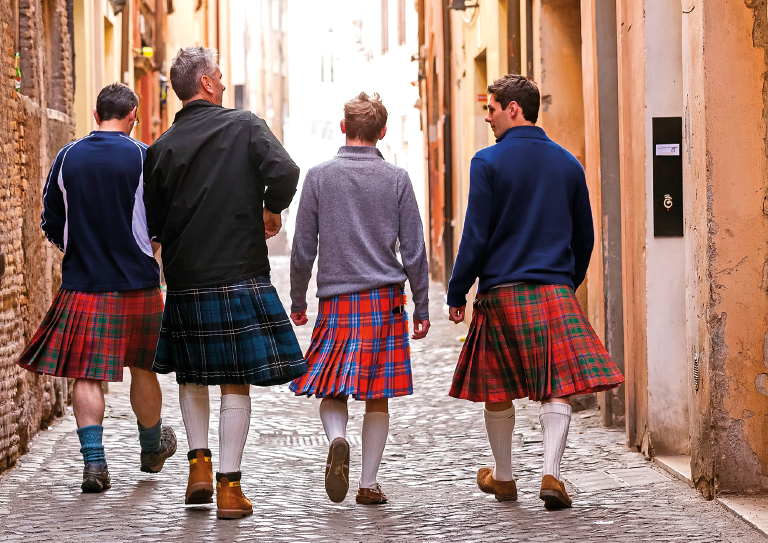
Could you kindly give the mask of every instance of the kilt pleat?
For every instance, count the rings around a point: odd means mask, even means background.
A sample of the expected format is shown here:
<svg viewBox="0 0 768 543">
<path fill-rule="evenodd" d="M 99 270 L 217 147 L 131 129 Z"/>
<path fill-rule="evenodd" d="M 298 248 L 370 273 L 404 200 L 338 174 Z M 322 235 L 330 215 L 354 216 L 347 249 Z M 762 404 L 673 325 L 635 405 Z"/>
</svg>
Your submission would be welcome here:
<svg viewBox="0 0 768 543">
<path fill-rule="evenodd" d="M 624 382 L 624 378 L 587 320 L 576 299 L 572 289 L 563 285 L 520 284 L 496 289 L 477 296 L 469 331 L 456 368 L 450 393 L 453 397 L 475 401 L 504 401 L 526 397 L 536 401 L 585 393 L 597 392 L 614 388 Z"/>
<path fill-rule="evenodd" d="M 202 385 L 249 384 L 264 386 L 286 383 L 306 372 L 307 366 L 289 320 L 275 289 L 267 277 L 259 277 L 228 285 L 180 290 L 168 290 L 157 352 L 153 369 L 159 373 L 175 372 L 178 384 L 194 383 Z"/>
<path fill-rule="evenodd" d="M 134 367 L 150 370 L 157 344 L 163 308 L 162 296 L 158 287 L 116 292 L 83 292 L 60 289 L 39 328 L 19 358 L 18 365 L 32 372 L 64 377 L 116 381 L 122 381 L 123 367 Z"/>
<path fill-rule="evenodd" d="M 358 293 L 321 299 L 310 346 L 306 355 L 309 370 L 307 374 L 293 381 L 289 388 L 298 395 L 333 396 L 351 396 L 359 400 L 397 397 L 412 394 L 408 317 L 405 311 L 393 313 L 394 309 L 405 305 L 405 296 L 400 285 L 390 285 Z"/>
</svg>

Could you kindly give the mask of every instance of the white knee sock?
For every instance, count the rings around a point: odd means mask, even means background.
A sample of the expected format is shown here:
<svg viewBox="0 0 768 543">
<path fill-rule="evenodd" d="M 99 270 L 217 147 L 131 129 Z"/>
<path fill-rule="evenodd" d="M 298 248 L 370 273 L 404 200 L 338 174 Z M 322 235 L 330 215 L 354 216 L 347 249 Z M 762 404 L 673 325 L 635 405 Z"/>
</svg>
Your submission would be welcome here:
<svg viewBox="0 0 768 543">
<path fill-rule="evenodd" d="M 542 427 L 544 439 L 544 456 L 543 475 L 549 474 L 560 480 L 560 465 L 566 444 L 572 409 L 569 404 L 550 402 L 541 405 L 540 412 L 540 422 Z"/>
<path fill-rule="evenodd" d="M 330 397 L 326 397 L 320 402 L 319 413 L 329 444 L 337 437 L 346 438 L 346 428 L 348 420 L 348 413 L 347 402 Z"/>
<path fill-rule="evenodd" d="M 488 438 L 491 447 L 495 462 L 495 467 L 493 473 L 494 479 L 501 481 L 507 481 L 514 480 L 511 463 L 511 450 L 513 433 L 515 421 L 515 412 L 514 405 L 508 409 L 501 411 L 491 411 L 484 409 L 485 424 Z"/>
<path fill-rule="evenodd" d="M 188 444 L 190 450 L 208 448 L 208 438 L 210 411 L 208 387 L 194 384 L 179 385 L 179 401 L 184 424 L 186 429 Z"/>
<path fill-rule="evenodd" d="M 364 420 L 362 430 L 362 466 L 361 475 L 359 483 L 360 488 L 374 488 L 377 482 L 377 474 L 382 458 L 388 434 L 389 426 L 389 414 L 380 412 L 369 412 L 364 415 Z"/>
<path fill-rule="evenodd" d="M 223 473 L 240 472 L 242 456 L 249 429 L 251 410 L 251 403 L 249 395 L 229 394 L 221 395 L 221 403 L 219 425 L 219 453 L 220 457 L 219 472 Z"/>
</svg>

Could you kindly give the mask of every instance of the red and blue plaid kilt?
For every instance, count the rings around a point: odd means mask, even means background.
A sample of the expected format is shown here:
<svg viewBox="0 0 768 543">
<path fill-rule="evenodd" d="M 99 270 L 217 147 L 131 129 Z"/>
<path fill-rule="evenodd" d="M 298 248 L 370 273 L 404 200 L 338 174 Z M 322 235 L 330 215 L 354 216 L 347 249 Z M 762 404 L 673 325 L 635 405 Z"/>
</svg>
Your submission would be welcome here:
<svg viewBox="0 0 768 543">
<path fill-rule="evenodd" d="M 456 368 L 450 393 L 452 397 L 476 401 L 498 402 L 527 397 L 535 401 L 607 390 L 619 385 L 625 380 L 584 315 L 571 288 L 563 285 L 524 284 L 498 288 L 477 296 L 470 328 Z"/>
<path fill-rule="evenodd" d="M 385 398 L 409 395 L 413 392 L 411 373 L 408 318 L 404 306 L 406 302 L 402 287 L 395 284 L 354 294 L 337 296 L 320 299 L 318 314 L 310 346 L 305 357 L 309 366 L 309 372 L 291 383 L 290 388 L 296 395 L 335 396 L 351 396 L 358 400 Z"/>
<path fill-rule="evenodd" d="M 115 292 L 84 292 L 60 289 L 52 305 L 36 333 L 21 355 L 17 364 L 32 372 L 70 378 L 94 379 L 104 381 L 122 381 L 123 367 L 134 367 L 151 370 L 159 335 L 164 302 L 158 286 L 135 290 Z"/>
</svg>

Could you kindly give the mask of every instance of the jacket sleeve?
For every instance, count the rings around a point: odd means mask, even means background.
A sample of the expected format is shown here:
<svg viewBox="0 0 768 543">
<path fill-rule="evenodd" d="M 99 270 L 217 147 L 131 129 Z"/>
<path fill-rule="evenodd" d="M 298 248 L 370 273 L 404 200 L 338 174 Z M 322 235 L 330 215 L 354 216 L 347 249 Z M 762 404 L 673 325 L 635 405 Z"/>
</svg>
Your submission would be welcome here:
<svg viewBox="0 0 768 543">
<path fill-rule="evenodd" d="M 162 211 L 164 207 L 164 201 L 162 188 L 160 184 L 159 173 L 156 167 L 153 150 L 151 146 L 147 149 L 143 167 L 143 184 L 144 188 L 143 195 L 149 237 L 152 242 L 161 242 L 163 229 Z"/>
<path fill-rule="evenodd" d="M 466 295 L 482 271 L 485 261 L 488 242 L 490 234 L 491 212 L 493 205 L 493 194 L 487 165 L 481 158 L 475 157 L 471 161 L 469 194 L 463 232 L 448 288 L 447 302 L 450 307 L 461 307 L 466 305 Z"/>
<path fill-rule="evenodd" d="M 409 174 L 405 173 L 400 181 L 399 202 L 399 229 L 398 236 L 400 243 L 400 254 L 405 271 L 411 286 L 415 306 L 414 319 L 423 320 L 429 320 L 429 286 L 428 263 L 422 222 Z"/>
<path fill-rule="evenodd" d="M 318 250 L 318 233 L 319 235 L 317 189 L 313 171 L 309 170 L 306 175 L 299 203 L 292 246 L 290 273 L 291 291 L 291 312 L 298 312 L 307 308 L 306 294 Z"/>
<path fill-rule="evenodd" d="M 250 133 L 250 145 L 249 152 L 251 160 L 260 172 L 262 180 L 267 188 L 264 195 L 264 205 L 270 212 L 278 214 L 289 206 L 296 192 L 299 176 L 299 169 L 262 119 L 254 115 Z"/>
<path fill-rule="evenodd" d="M 64 157 L 67 147 L 65 147 L 57 156 L 52 165 L 47 178 L 43 194 L 43 210 L 41 216 L 41 227 L 49 241 L 62 251 L 65 251 L 66 245 L 65 233 L 66 223 L 66 207 L 64 199 L 64 195 L 59 184 L 59 179 L 61 172 Z"/>
<path fill-rule="evenodd" d="M 571 246 L 575 260 L 575 271 L 572 279 L 575 291 L 582 284 L 586 275 L 594 245 L 594 235 L 593 222 L 589 194 L 583 169 L 579 166 L 579 177 L 572 207 L 573 224 Z"/>
</svg>

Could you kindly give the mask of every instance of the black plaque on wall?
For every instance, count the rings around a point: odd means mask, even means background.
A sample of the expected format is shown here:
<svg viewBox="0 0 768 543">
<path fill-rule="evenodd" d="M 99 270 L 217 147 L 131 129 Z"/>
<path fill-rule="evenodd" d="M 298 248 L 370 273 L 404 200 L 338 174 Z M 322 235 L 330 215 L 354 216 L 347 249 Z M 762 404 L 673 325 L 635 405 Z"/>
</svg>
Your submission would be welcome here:
<svg viewBox="0 0 768 543">
<path fill-rule="evenodd" d="M 683 200 L 682 126 L 682 117 L 662 117 L 652 119 L 653 143 L 653 224 L 655 237 L 682 237 L 684 233 Z"/>
</svg>

